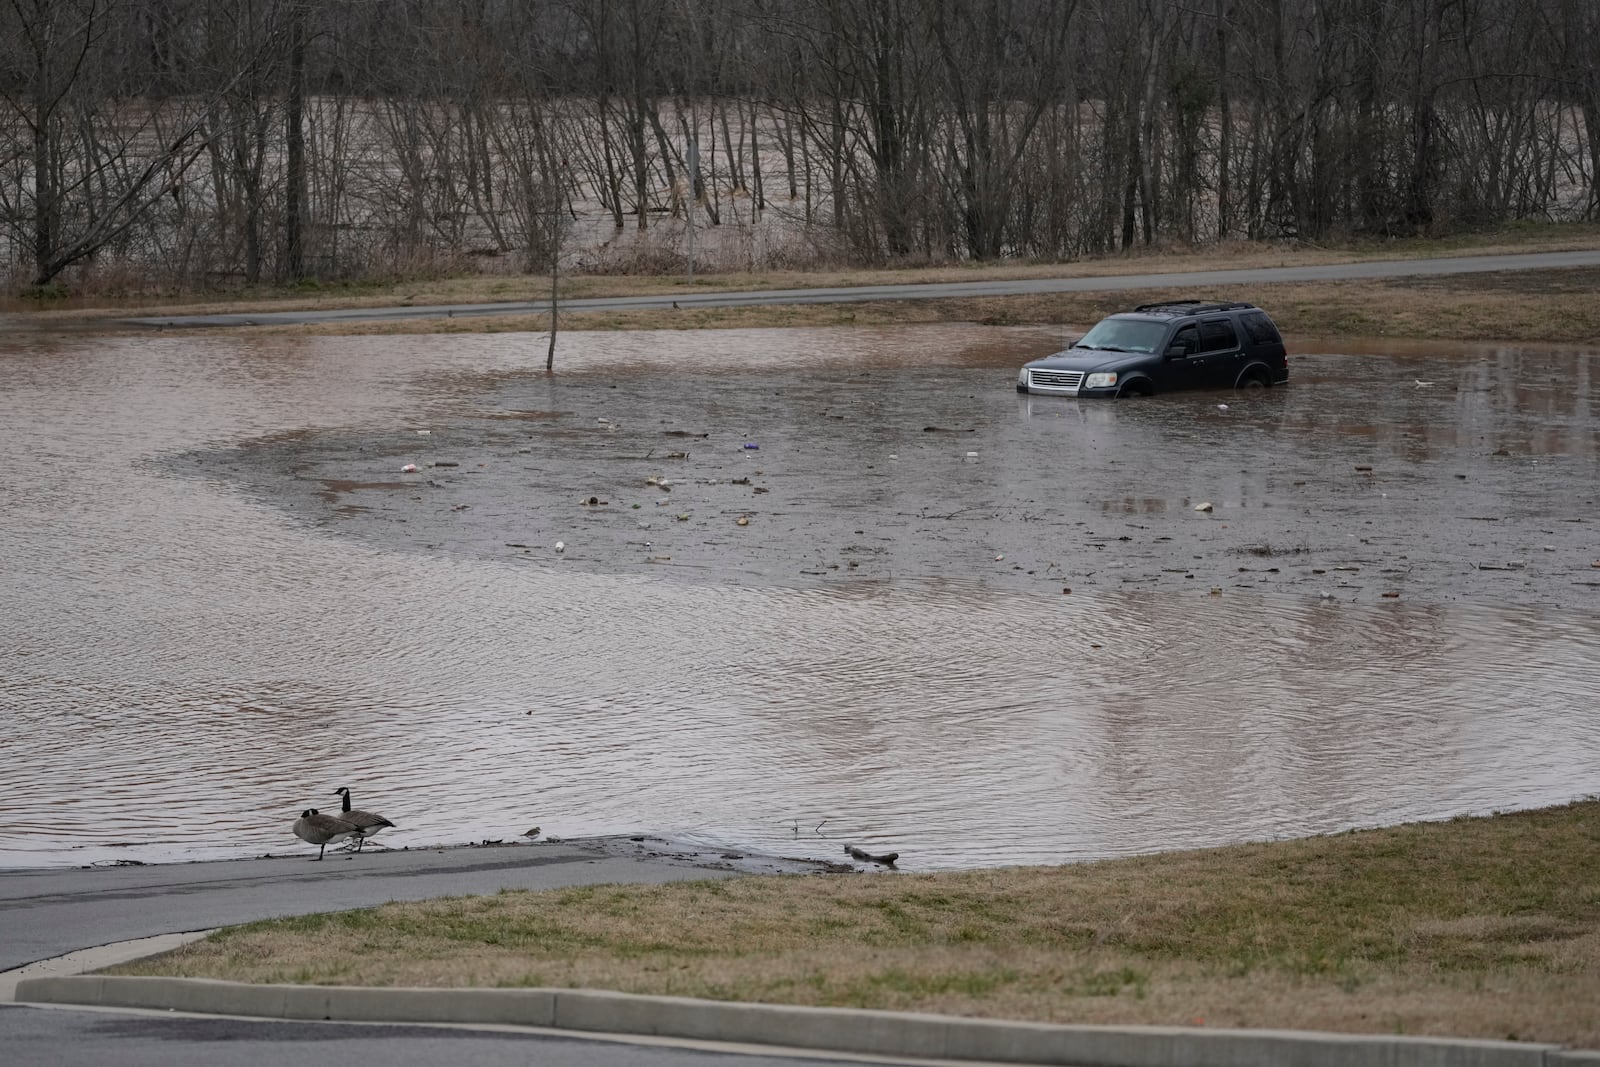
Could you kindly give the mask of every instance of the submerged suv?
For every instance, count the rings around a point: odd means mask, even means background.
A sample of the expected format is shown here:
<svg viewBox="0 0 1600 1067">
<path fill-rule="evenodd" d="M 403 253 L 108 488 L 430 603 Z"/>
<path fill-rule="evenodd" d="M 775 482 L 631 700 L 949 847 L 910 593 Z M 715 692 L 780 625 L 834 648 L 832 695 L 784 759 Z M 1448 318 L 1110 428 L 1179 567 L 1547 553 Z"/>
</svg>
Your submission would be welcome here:
<svg viewBox="0 0 1600 1067">
<path fill-rule="evenodd" d="M 1070 348 L 1024 365 L 1017 379 L 1018 392 L 1083 397 L 1147 395 L 1182 389 L 1267 387 L 1288 382 L 1287 354 L 1278 330 L 1267 313 L 1250 303 L 1179 300 L 1145 305 L 1104 318 Z"/>
</svg>

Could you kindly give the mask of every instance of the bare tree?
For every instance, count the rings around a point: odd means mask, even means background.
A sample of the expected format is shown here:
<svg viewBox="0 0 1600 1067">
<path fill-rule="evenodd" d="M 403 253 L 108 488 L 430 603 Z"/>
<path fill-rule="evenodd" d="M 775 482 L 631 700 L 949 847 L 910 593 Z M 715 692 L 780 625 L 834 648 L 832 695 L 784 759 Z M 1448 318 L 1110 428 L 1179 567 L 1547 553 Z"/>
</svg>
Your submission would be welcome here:
<svg viewBox="0 0 1600 1067">
<path fill-rule="evenodd" d="M 978 259 L 995 259 L 1024 236 L 1007 229 L 1024 167 L 1030 163 L 1028 148 L 1041 120 L 1060 98 L 1069 67 L 1062 60 L 1074 22 L 1075 0 L 940 0 L 932 6 L 931 28 L 941 61 L 942 114 L 946 115 L 950 205 L 963 219 L 966 251 Z"/>
<path fill-rule="evenodd" d="M 103 87 L 92 84 L 91 75 L 102 65 L 105 50 L 124 43 L 114 35 L 113 16 L 122 12 L 109 0 L 10 0 L 7 24 L 0 24 L 0 95 L 22 124 L 31 142 L 30 181 L 8 194 L 7 223 L 30 229 L 33 285 L 45 286 L 71 265 L 89 257 L 126 234 L 180 180 L 200 151 L 203 121 L 184 105 L 131 104 L 112 108 L 112 123 L 101 120 Z"/>
<path fill-rule="evenodd" d="M 1248 237 L 1318 241 L 1361 233 L 1440 232 L 1510 219 L 1600 216 L 1600 6 L 1584 0 L 504 0 L 0 0 L 0 271 L 41 284 L 123 264 L 196 285 L 320 274 L 390 275 L 504 262 L 540 274 L 575 260 L 571 227 L 587 210 L 610 229 L 583 250 L 646 269 L 681 269 L 674 229 L 651 234 L 653 217 L 694 210 L 756 249 L 759 222 L 799 234 L 814 262 L 1071 256 L 1148 243 Z"/>
<path fill-rule="evenodd" d="M 287 0 L 287 50 L 288 54 L 285 120 L 285 188 L 284 227 L 285 244 L 284 273 L 289 280 L 296 281 L 305 277 L 305 214 L 307 198 L 307 183 L 304 134 L 305 68 L 307 44 L 307 0 Z"/>
</svg>

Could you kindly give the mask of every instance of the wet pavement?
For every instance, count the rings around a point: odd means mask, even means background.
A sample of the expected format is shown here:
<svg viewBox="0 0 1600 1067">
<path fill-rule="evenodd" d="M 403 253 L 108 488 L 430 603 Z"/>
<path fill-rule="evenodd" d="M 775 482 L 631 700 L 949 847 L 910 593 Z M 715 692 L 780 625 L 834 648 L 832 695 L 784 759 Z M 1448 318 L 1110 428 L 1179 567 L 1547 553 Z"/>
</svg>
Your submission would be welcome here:
<svg viewBox="0 0 1600 1067">
<path fill-rule="evenodd" d="M 822 1062 L 814 1053 L 759 1052 L 748 1049 L 677 1047 L 666 1041 L 646 1044 L 501 1028 L 476 1029 L 376 1024 L 348 1024 L 184 1017 L 165 1013 L 127 1013 L 0 1007 L 0 1039 L 11 1063 L 39 1067 L 278 1067 L 288 1061 L 307 1067 L 429 1067 L 446 1062 L 467 1067 L 522 1067 L 532 1062 L 544 1067 L 778 1067 L 802 1067 Z"/>
<path fill-rule="evenodd" d="M 700 846 L 804 857 L 899 851 L 904 870 L 1075 860 L 1554 803 L 1600 791 L 1600 658 L 1596 352 L 1546 347 L 1366 346 L 1294 338 L 1291 387 L 1253 395 L 1193 394 L 1105 404 L 1015 394 L 1019 363 L 1064 344 L 1064 330 L 940 326 L 565 335 L 549 378 L 540 335 L 308 339 L 219 335 L 8 339 L 0 351 L 4 440 L 0 655 L 11 787 L 0 799 L 0 866 L 84 865 L 257 855 L 297 848 L 288 826 L 340 785 L 396 823 L 395 846 L 512 839 L 533 824 L 566 838 L 650 833 Z"/>
<path fill-rule="evenodd" d="M 842 866 L 831 859 L 804 863 L 722 850 L 701 850 L 642 836 L 578 841 L 506 841 L 448 848 L 382 849 L 373 844 L 357 855 L 336 847 L 320 861 L 305 852 L 217 862 L 106 867 L 89 870 L 50 868 L 0 872 L 0 971 L 87 948 L 164 934 L 184 933 L 271 918 L 376 906 L 389 902 L 465 894 L 490 894 L 508 889 L 538 890 L 607 883 L 651 884 L 726 877 L 736 873 L 837 873 Z M 0 1003 L 13 991 L 0 982 Z"/>
</svg>

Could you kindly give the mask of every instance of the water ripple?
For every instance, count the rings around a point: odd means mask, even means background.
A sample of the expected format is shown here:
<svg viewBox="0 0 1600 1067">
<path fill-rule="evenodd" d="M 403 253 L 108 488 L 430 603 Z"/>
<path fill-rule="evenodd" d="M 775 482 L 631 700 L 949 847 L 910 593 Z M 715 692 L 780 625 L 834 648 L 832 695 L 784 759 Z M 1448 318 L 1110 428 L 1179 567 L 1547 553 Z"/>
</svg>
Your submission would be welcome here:
<svg viewBox="0 0 1600 1067">
<path fill-rule="evenodd" d="M 1075 860 L 1547 803 L 1600 791 L 1600 622 L 1588 613 L 1478 604 L 1352 604 L 1305 597 L 1104 589 L 1061 596 L 1000 592 L 976 582 L 914 578 L 816 588 L 698 583 L 436 554 L 400 553 L 310 527 L 222 482 L 167 474 L 159 458 L 246 437 L 389 422 L 408 429 L 478 403 L 479 375 L 517 370 L 525 354 L 515 339 L 473 337 L 444 350 L 418 339 L 295 341 L 112 339 L 37 344 L 0 351 L 5 454 L 28 459 L 0 467 L 8 507 L 0 533 L 0 700 L 8 726 L 0 740 L 0 866 L 203 858 L 294 849 L 288 826 L 303 807 L 336 808 L 339 784 L 399 825 L 381 840 L 411 845 L 512 838 L 536 823 L 555 836 L 652 831 L 723 846 L 837 857 L 844 842 L 900 851 L 909 869 Z M 844 365 L 870 351 L 876 375 L 914 366 L 942 332 L 833 331 L 821 360 L 801 330 L 760 336 L 628 335 L 574 340 L 573 367 L 600 365 L 610 345 L 623 373 L 759 356 L 769 368 Z M 830 393 L 813 383 L 798 404 L 904 404 L 903 399 Z M 1557 445 L 1582 452 L 1592 438 L 1573 415 Z M 1258 489 L 1251 475 L 1224 489 L 1243 499 Z M 1120 496 L 1112 510 L 1152 507 Z"/>
</svg>

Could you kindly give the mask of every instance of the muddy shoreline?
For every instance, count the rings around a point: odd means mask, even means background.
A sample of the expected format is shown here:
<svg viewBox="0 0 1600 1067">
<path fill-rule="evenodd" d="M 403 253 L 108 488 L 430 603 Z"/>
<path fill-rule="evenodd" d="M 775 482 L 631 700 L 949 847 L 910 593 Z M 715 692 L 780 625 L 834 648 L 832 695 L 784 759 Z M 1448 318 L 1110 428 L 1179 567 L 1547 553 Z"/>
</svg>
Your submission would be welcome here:
<svg viewBox="0 0 1600 1067">
<path fill-rule="evenodd" d="M 582 850 L 601 858 L 621 859 L 746 874 L 851 873 L 886 869 L 882 864 L 855 860 L 841 849 L 838 860 L 818 857 L 793 857 L 762 853 L 747 849 L 698 844 L 646 834 L 621 834 L 576 838 L 500 839 L 381 848 L 375 843 L 369 846 L 379 851 L 398 854 L 424 852 L 433 853 L 482 852 L 536 854 L 541 847 L 555 845 Z M 306 860 L 306 852 L 270 852 L 255 858 L 264 859 Z M 343 857 L 346 850 L 340 846 L 327 854 L 329 858 Z M 202 860 L 189 862 L 215 863 L 229 860 Z M 177 864 L 161 863 L 139 865 L 172 866 Z M 108 865 L 95 864 L 81 869 Z"/>
</svg>

